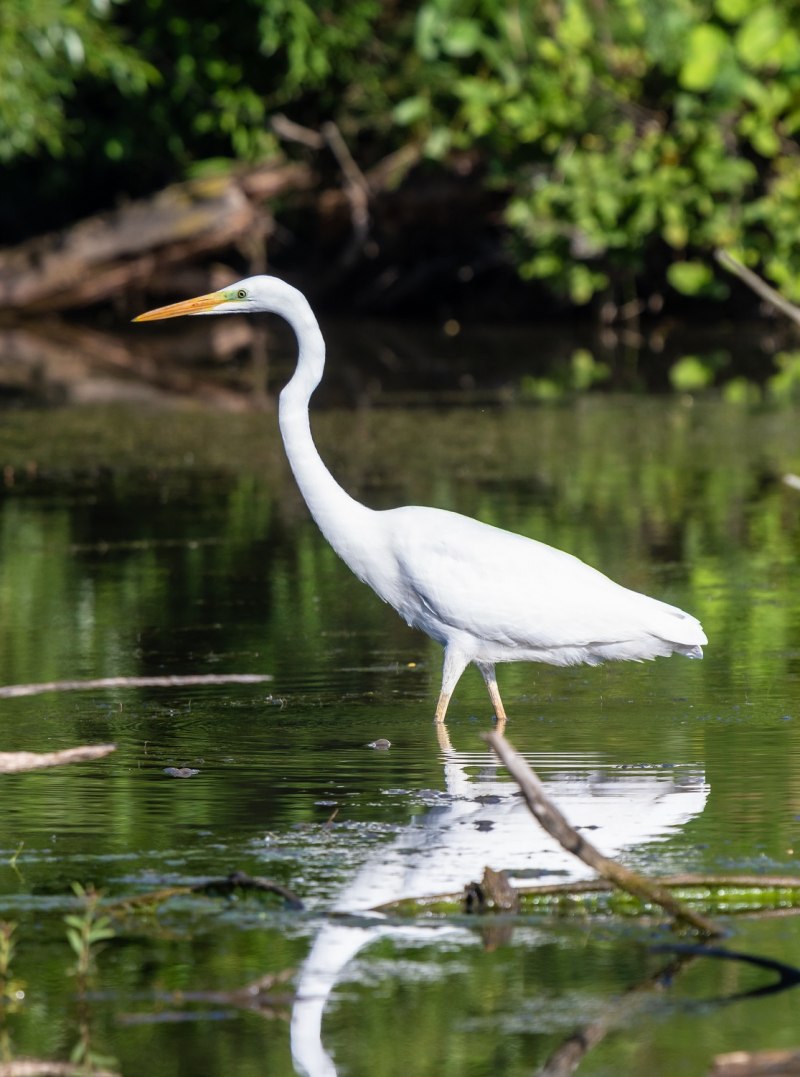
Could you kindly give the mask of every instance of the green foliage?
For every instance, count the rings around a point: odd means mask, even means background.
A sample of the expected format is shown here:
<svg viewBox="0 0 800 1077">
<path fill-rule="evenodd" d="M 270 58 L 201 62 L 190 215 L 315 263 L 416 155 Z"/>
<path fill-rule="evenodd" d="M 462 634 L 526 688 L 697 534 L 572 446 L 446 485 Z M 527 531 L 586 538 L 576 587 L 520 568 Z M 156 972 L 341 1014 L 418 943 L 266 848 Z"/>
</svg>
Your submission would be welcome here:
<svg viewBox="0 0 800 1077">
<path fill-rule="evenodd" d="M 683 294 L 722 294 L 705 262 L 715 246 L 741 245 L 751 262 L 764 261 L 768 273 L 791 295 L 800 295 L 800 187 L 795 136 L 800 125 L 800 37 L 789 3 L 721 2 L 714 13 L 702 2 L 658 6 L 639 0 L 599 8 L 588 0 L 565 0 L 557 5 L 476 4 L 460 0 L 427 0 L 417 15 L 417 52 L 429 62 L 423 93 L 419 85 L 394 114 L 436 146 L 481 147 L 492 175 L 510 188 L 507 219 L 516 237 L 515 252 L 523 275 L 548 281 L 582 304 L 603 290 L 619 291 L 646 269 L 676 260 L 668 282 Z"/>
<path fill-rule="evenodd" d="M 6 161 L 41 149 L 58 156 L 76 145 L 90 117 L 67 119 L 67 101 L 74 96 L 81 81 L 107 85 L 121 93 L 141 93 L 147 84 L 158 79 L 156 70 L 125 42 L 119 29 L 111 24 L 112 0 L 3 0 L 0 22 L 0 161 Z"/>
<path fill-rule="evenodd" d="M 333 118 L 363 165 L 411 140 L 422 146 L 432 163 L 466 150 L 482 163 L 486 184 L 507 193 L 506 219 L 519 272 L 584 304 L 601 295 L 624 302 L 644 287 L 715 299 L 726 295 L 720 272 L 709 267 L 714 248 L 736 248 L 747 265 L 758 266 L 791 299 L 800 299 L 800 28 L 792 0 L 684 0 L 679 5 L 630 0 L 599 6 L 591 0 L 557 0 L 548 4 L 520 4 L 505 0 L 424 0 L 416 5 L 381 4 L 378 0 L 237 0 L 223 13 L 207 0 L 152 0 L 138 4 L 90 0 L 6 0 L 0 32 L 0 156 L 10 159 L 34 152 L 66 155 L 110 195 L 120 186 L 132 194 L 178 177 L 208 159 L 257 159 L 277 147 L 268 120 L 276 109 L 311 127 Z"/>
</svg>

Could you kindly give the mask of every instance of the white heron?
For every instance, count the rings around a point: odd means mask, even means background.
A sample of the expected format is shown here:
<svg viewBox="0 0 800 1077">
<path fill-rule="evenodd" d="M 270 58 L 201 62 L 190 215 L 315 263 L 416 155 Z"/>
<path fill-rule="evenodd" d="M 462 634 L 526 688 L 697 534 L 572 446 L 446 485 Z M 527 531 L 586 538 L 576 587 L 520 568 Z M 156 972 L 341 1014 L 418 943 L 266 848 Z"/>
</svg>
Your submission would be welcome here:
<svg viewBox="0 0 800 1077">
<path fill-rule="evenodd" d="M 270 312 L 285 318 L 295 333 L 299 350 L 295 373 L 280 394 L 279 421 L 286 454 L 302 495 L 322 533 L 343 561 L 411 626 L 421 629 L 444 647 L 443 675 L 434 721 L 443 724 L 451 696 L 467 664 L 474 663 L 484 678 L 498 723 L 504 724 L 506 715 L 496 681 L 495 666 L 499 662 L 532 661 L 561 666 L 597 664 L 607 660 L 644 660 L 675 653 L 699 659 L 707 639 L 697 618 L 673 606 L 625 588 L 572 555 L 536 541 L 446 510 L 415 505 L 376 512 L 355 500 L 336 482 L 319 456 L 309 428 L 309 401 L 323 374 L 326 349 L 320 327 L 303 293 L 276 277 L 260 275 L 244 279 L 218 291 L 142 313 L 134 321 L 152 321 L 180 316 Z"/>
</svg>

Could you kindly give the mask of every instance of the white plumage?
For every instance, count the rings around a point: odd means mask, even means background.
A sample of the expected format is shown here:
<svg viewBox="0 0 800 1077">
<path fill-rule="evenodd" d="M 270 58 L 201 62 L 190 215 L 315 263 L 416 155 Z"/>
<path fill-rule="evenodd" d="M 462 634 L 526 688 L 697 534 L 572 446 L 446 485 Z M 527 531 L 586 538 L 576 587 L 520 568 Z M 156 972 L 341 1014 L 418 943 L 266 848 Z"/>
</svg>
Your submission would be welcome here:
<svg viewBox="0 0 800 1077">
<path fill-rule="evenodd" d="M 300 347 L 296 371 L 280 397 L 279 420 L 288 459 L 307 505 L 326 538 L 351 569 L 411 625 L 422 630 L 445 647 L 442 684 L 435 719 L 442 723 L 454 687 L 468 663 L 475 663 L 485 679 L 498 721 L 506 720 L 495 677 L 495 664 L 510 661 L 535 661 L 562 666 L 616 660 L 644 660 L 675 653 L 701 659 L 706 638 L 698 619 L 675 607 L 623 587 L 568 553 L 449 511 L 413 506 L 374 512 L 353 499 L 334 481 L 318 454 L 309 427 L 308 402 L 323 373 L 325 350 L 320 328 L 303 294 L 275 277 L 257 275 L 210 294 L 145 313 L 135 321 L 156 320 L 180 315 L 264 312 L 278 313 L 292 325 Z"/>
</svg>

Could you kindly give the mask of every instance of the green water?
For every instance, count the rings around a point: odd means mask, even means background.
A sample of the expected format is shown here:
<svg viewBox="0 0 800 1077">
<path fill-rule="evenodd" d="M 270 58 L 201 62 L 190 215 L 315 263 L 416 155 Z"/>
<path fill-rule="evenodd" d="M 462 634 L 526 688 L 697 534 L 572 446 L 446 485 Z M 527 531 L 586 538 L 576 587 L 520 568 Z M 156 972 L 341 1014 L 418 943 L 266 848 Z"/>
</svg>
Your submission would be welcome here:
<svg viewBox="0 0 800 1077">
<path fill-rule="evenodd" d="M 263 673 L 275 678 L 264 685 L 96 691 L 1 700 L 2 750 L 45 750 L 112 740 L 118 751 L 106 760 L 0 780 L 0 920 L 17 923 L 9 983 L 18 997 L 0 1004 L 0 1058 L 68 1059 L 76 1049 L 130 1075 L 329 1074 L 354 1075 L 528 1075 L 543 1069 L 572 1034 L 590 1029 L 596 1042 L 579 1063 L 584 1074 L 704 1074 L 719 1051 L 797 1046 L 796 992 L 734 1000 L 772 979 L 762 970 L 707 959 L 688 962 L 659 990 L 647 983 L 671 958 L 650 948 L 671 936 L 658 926 L 615 921 L 423 924 L 330 917 L 411 892 L 439 892 L 485 862 L 560 881 L 570 866 L 542 841 L 478 736 L 491 722 L 481 677 L 468 671 L 450 707 L 450 751 L 438 745 L 431 722 L 438 690 L 440 649 L 404 625 L 339 563 L 309 520 L 282 455 L 274 415 L 118 407 L 6 412 L 0 426 L 0 683 L 195 673 Z M 800 871 L 800 588 L 800 495 L 780 480 L 800 467 L 800 429 L 796 409 L 749 411 L 714 401 L 597 396 L 564 405 L 401 409 L 320 410 L 313 423 L 322 454 L 347 489 L 374 507 L 416 502 L 456 509 L 571 550 L 620 581 L 698 614 L 710 638 L 705 659 L 562 670 L 518 664 L 498 670 L 512 742 L 528 756 L 566 810 L 602 847 L 645 871 Z M 117 921 L 85 981 L 76 975 L 62 917 L 75 908 L 71 883 L 95 884 L 112 900 L 223 875 L 237 869 L 288 884 L 306 903 L 298 913 L 276 899 L 186 897 Z M 800 964 L 798 920 L 779 917 L 736 921 L 725 946 Z M 252 980 L 295 969 L 260 1013 L 225 995 Z M 168 777 L 169 766 L 196 769 L 188 780 Z M 388 752 L 365 747 L 380 736 L 392 741 Z"/>
</svg>

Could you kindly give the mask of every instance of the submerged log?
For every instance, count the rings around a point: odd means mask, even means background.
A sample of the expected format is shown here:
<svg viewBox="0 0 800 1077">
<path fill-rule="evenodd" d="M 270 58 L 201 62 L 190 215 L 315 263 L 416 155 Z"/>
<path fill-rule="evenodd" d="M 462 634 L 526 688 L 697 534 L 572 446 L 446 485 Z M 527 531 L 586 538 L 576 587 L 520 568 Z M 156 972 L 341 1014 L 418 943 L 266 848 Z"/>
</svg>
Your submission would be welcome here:
<svg viewBox="0 0 800 1077">
<path fill-rule="evenodd" d="M 794 915 L 800 913 L 800 876 L 764 876 L 752 874 L 709 876 L 682 874 L 651 879 L 658 888 L 669 890 L 676 900 L 699 909 L 705 916 L 762 915 Z M 606 879 L 591 879 L 566 883 L 513 886 L 519 902 L 518 911 L 523 915 L 552 915 L 561 917 L 614 916 L 642 917 L 654 914 L 659 908 L 657 903 L 627 893 Z M 474 883 L 465 891 L 401 899 L 378 906 L 371 911 L 408 916 L 459 915 L 466 911 L 494 911 L 498 906 L 487 903 L 482 910 L 474 900 Z"/>
<path fill-rule="evenodd" d="M 34 311 L 65 309 L 95 303 L 131 286 L 144 286 L 154 272 L 233 244 L 269 234 L 273 219 L 263 203 L 285 191 L 307 188 L 312 182 L 311 169 L 302 164 L 288 164 L 281 160 L 245 174 L 233 174 L 174 185 L 156 195 L 86 219 L 71 227 L 41 236 L 0 252 L 0 310 Z"/>
</svg>

